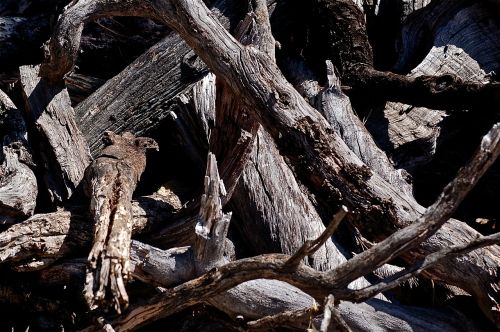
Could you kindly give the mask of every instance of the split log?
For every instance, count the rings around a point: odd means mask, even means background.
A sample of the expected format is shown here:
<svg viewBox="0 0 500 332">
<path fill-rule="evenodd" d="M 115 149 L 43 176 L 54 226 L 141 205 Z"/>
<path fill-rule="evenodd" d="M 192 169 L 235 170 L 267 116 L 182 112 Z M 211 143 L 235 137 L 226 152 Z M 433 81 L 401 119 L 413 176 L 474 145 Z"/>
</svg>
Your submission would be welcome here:
<svg viewBox="0 0 500 332">
<path fill-rule="evenodd" d="M 20 112 L 5 93 L 0 90 L 0 134 L 2 150 L 0 152 L 0 224 L 10 224 L 27 218 L 33 214 L 35 208 L 38 190 L 37 181 L 33 172 L 34 164 L 32 159 L 31 152 L 27 139 L 27 128 Z"/>
<path fill-rule="evenodd" d="M 27 110 L 27 115 L 30 125 L 37 129 L 35 134 L 38 140 L 37 150 L 40 160 L 38 164 L 42 171 L 43 178 L 52 202 L 59 205 L 65 201 L 71 196 L 82 179 L 86 168 L 91 159 L 86 142 L 75 122 L 74 115 L 69 96 L 63 82 L 53 85 L 38 76 L 40 67 L 22 66 L 20 70 L 22 90 Z"/>
<path fill-rule="evenodd" d="M 94 234 L 93 245 L 88 258 L 88 266 L 84 296 L 91 309 L 98 307 L 112 305 L 119 314 L 122 308 L 128 306 L 128 296 L 125 289 L 125 282 L 129 279 L 130 268 L 129 263 L 130 245 L 133 221 L 132 216 L 132 195 L 139 180 L 146 166 L 146 149 L 158 149 L 158 145 L 153 139 L 142 137 L 136 137 L 128 132 L 120 136 L 107 131 L 106 140 L 107 146 L 88 168 L 85 175 L 86 191 L 91 199 L 90 207 L 92 217 L 94 221 Z"/>
</svg>

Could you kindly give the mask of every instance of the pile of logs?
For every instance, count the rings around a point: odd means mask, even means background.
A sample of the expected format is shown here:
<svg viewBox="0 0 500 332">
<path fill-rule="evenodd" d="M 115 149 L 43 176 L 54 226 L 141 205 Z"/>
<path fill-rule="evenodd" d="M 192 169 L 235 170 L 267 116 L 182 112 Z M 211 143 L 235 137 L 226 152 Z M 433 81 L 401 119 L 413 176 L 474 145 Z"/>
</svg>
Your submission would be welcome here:
<svg viewBox="0 0 500 332">
<path fill-rule="evenodd" d="M 137 329 L 171 331 L 209 330 L 428 331 L 489 330 L 500 327 L 500 233 L 495 233 L 498 172 L 493 164 L 500 153 L 500 81 L 500 13 L 497 1 L 445 0 L 426 1 L 282 0 L 42 0 L 38 2 L 6 0 L 0 3 L 0 226 L 0 304 L 2 329 L 125 331 Z M 473 200 L 463 200 L 484 175 Z"/>
</svg>

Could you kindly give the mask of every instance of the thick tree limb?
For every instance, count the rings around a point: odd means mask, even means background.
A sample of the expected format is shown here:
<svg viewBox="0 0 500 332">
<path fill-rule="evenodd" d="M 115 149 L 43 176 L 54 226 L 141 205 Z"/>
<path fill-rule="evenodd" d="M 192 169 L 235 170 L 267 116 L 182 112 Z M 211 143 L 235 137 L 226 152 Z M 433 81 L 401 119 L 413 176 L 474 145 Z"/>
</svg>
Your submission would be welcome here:
<svg viewBox="0 0 500 332">
<path fill-rule="evenodd" d="M 17 269 L 24 271 L 29 271 L 43 268 L 57 260 L 91 247 L 92 233 L 92 223 L 88 222 L 84 214 L 80 215 L 76 212 L 64 211 L 59 211 L 54 213 L 42 214 L 36 214 L 24 222 L 13 226 L 0 234 L 0 263 L 11 262 L 17 264 Z M 132 202 L 133 230 L 134 234 L 147 232 L 154 225 L 158 225 L 171 216 L 174 208 L 164 196 L 151 196 L 141 197 Z"/>
<path fill-rule="evenodd" d="M 488 134 L 484 136 L 479 149 L 469 163 L 461 169 L 455 178 L 443 191 L 436 202 L 413 224 L 397 232 L 365 251 L 354 257 L 334 270 L 336 280 L 345 285 L 356 278 L 370 272 L 418 244 L 431 236 L 447 221 L 463 199 L 500 154 L 500 124 L 495 124 Z M 488 315 L 496 320 L 495 312 Z M 340 281 L 344 278 L 348 279 L 344 282 Z"/>
</svg>

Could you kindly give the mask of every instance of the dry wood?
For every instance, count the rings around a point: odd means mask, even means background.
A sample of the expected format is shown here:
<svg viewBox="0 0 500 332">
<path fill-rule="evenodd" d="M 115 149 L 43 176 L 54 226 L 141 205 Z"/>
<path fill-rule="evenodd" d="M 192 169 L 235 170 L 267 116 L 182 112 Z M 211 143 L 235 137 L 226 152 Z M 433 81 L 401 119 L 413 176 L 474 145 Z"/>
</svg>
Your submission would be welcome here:
<svg viewBox="0 0 500 332">
<path fill-rule="evenodd" d="M 277 281 L 261 279 L 244 283 L 225 293 L 210 299 L 211 303 L 231 315 L 242 315 L 246 318 L 259 318 L 275 312 L 277 316 L 263 319 L 262 324 L 272 324 L 273 317 L 277 319 L 276 323 L 282 322 L 287 326 L 304 329 L 308 327 L 308 319 L 304 321 L 292 318 L 291 313 L 277 314 L 284 311 L 310 311 L 312 301 L 310 297 L 285 283 Z M 420 309 L 385 303 L 378 300 L 373 300 L 363 304 L 354 305 L 344 302 L 340 304 L 339 310 L 345 320 L 359 331 L 376 327 L 383 331 L 389 326 L 397 326 L 400 331 L 426 331 L 437 328 L 448 331 L 460 331 L 464 326 L 468 326 L 471 330 L 477 331 L 477 327 L 468 323 L 463 317 L 452 311 L 447 311 L 427 309 Z M 162 251 L 132 240 L 131 251 L 132 274 L 136 278 L 163 287 L 169 287 L 194 278 L 194 259 L 190 249 L 178 248 Z M 78 280 L 85 268 L 85 263 L 82 259 L 63 263 L 40 271 L 40 279 L 49 284 L 54 283 L 67 284 L 69 279 Z M 314 320 L 318 326 L 321 321 Z"/>
<path fill-rule="evenodd" d="M 338 212 L 333 216 L 332 220 L 321 235 L 317 239 L 313 240 L 309 240 L 304 243 L 295 254 L 291 256 L 291 257 L 287 263 L 288 268 L 292 269 L 296 267 L 306 256 L 310 256 L 316 252 L 319 248 L 325 244 L 325 242 L 333 236 L 333 234 L 347 213 L 348 212 L 346 207 L 342 206 L 339 212 Z"/>
<path fill-rule="evenodd" d="M 328 332 L 333 319 L 334 326 L 335 326 L 334 330 L 344 332 L 351 332 L 351 330 L 347 324 L 340 315 L 336 306 L 333 295 L 328 295 L 325 300 L 323 317 L 320 328 L 320 332 Z"/>
<path fill-rule="evenodd" d="M 188 204 L 176 217 L 177 222 L 155 234 L 173 243 L 192 244 L 191 248 L 175 248 L 165 251 L 137 242 L 129 243 L 133 223 L 129 205 L 135 184 L 118 194 L 109 189 L 100 202 L 113 202 L 121 194 L 127 198 L 112 214 L 125 211 L 128 223 L 120 223 L 118 237 L 129 240 L 119 246 L 120 266 L 142 281 L 160 287 L 174 287 L 142 304 L 136 302 L 126 316 L 111 319 L 107 316 L 99 317 L 99 329 L 135 329 L 146 321 L 157 319 L 197 303 L 210 303 L 229 315 L 255 319 L 271 315 L 269 322 L 282 320 L 291 327 L 303 327 L 303 319 L 295 325 L 279 312 L 304 312 L 311 298 L 287 284 L 255 278 L 272 277 L 300 287 L 320 301 L 329 293 L 340 299 L 363 301 L 426 269 L 427 275 L 463 287 L 477 299 L 485 312 L 495 321 L 495 314 L 489 311 L 498 301 L 496 268 L 500 257 L 498 247 L 469 251 L 499 241 L 496 235 L 471 241 L 478 234 L 454 219 L 443 225 L 464 194 L 446 196 L 422 216 L 424 209 L 414 201 L 405 174 L 394 169 L 382 151 L 378 150 L 354 114 L 330 68 L 328 88 L 322 90 L 314 77 L 315 95 L 320 93 L 323 103 L 310 102 L 329 117 L 327 121 L 306 102 L 283 77 L 274 60 L 274 44 L 264 0 L 248 1 L 250 13 L 240 26 L 244 38 L 232 38 L 214 18 L 220 15 L 209 12 L 199 0 L 127 0 L 120 3 L 113 0 L 81 0 L 70 3 L 56 28 L 56 34 L 45 48 L 50 62 L 44 63 L 42 73 L 55 83 L 74 65 L 83 23 L 104 15 L 143 15 L 152 17 L 176 30 L 217 75 L 217 93 L 213 75 L 208 75 L 191 89 L 190 85 L 206 68 L 183 43 L 187 58 L 178 57 L 175 43 L 170 46 L 172 60 L 165 60 L 166 67 L 194 72 L 186 83 L 175 77 L 169 79 L 178 90 L 165 89 L 161 79 L 120 98 L 136 76 L 142 83 L 153 66 L 142 65 L 166 54 L 161 47 L 127 69 L 126 82 L 113 81 L 91 97 L 81 114 L 89 126 L 85 135 L 97 143 L 109 122 L 122 132 L 126 126 L 148 130 L 159 125 L 150 109 L 158 109 L 162 117 L 171 116 L 186 142 L 197 167 L 203 167 L 208 140 L 212 143 L 211 150 L 221 152 L 221 175 L 228 185 L 228 194 L 223 196 L 214 156 L 209 154 L 205 196 Z M 305 21 L 314 29 L 306 32 L 312 43 L 299 52 L 304 62 L 310 61 L 315 45 L 328 45 L 327 54 L 341 70 L 342 79 L 359 91 L 370 88 L 374 94 L 382 86 L 396 87 L 397 98 L 412 100 L 415 87 L 426 105 L 439 105 L 454 93 L 472 88 L 474 98 L 484 93 L 483 81 L 466 85 L 447 76 L 433 77 L 421 84 L 416 79 L 374 71 L 361 10 L 357 6 L 363 5 L 366 15 L 377 14 L 377 3 L 369 1 L 312 0 L 306 14 L 325 10 L 334 14 L 311 23 L 310 16 Z M 316 239 L 323 229 L 320 216 L 326 221 L 343 203 L 355 212 L 347 219 L 374 243 L 420 218 L 431 218 L 394 234 L 346 263 L 329 237 L 325 236 L 312 249 L 319 249 L 305 264 L 331 271 L 319 272 L 300 264 L 304 254 L 298 253 L 293 265 L 297 269 L 290 272 L 290 256 L 270 255 L 225 264 L 226 235 L 229 219 L 221 211 L 234 189 L 235 195 L 231 205 L 238 214 L 239 234 L 258 253 L 266 246 L 291 255 L 313 234 Z M 77 254 L 88 238 L 88 230 L 79 232 L 84 239 L 71 240 L 70 231 L 49 225 L 56 219 L 40 224 L 33 219 L 7 233 L 0 253 L 19 271 L 42 269 L 68 253 Z M 448 313 L 442 318 L 437 310 L 420 311 L 420 315 L 432 317 L 430 325 L 425 325 L 417 310 L 370 300 L 362 305 L 340 304 L 337 311 L 327 307 L 325 314 L 355 330 L 396 327 L 400 330 L 456 329 L 464 326 L 464 319 Z M 361 275 L 365 275 L 398 254 L 416 264 L 379 283 L 357 291 L 348 289 L 347 284 Z M 115 307 L 127 301 L 120 271 L 115 284 Z M 174 99 L 183 117 L 181 121 L 163 104 Z M 62 271 L 82 263 L 75 260 L 54 266 L 52 272 Z M 30 227 L 40 227 L 40 235 L 31 240 L 24 232 L 31 232 Z M 496 103 L 489 95 L 484 101 L 470 100 L 471 105 Z M 259 229 L 250 227 L 251 211 L 257 211 L 255 218 Z M 94 165 L 101 170 L 114 168 L 102 160 Z M 454 188 L 469 188 L 471 183 L 457 181 Z M 142 283 L 133 283 L 134 290 L 144 291 Z M 128 103 L 123 112 L 112 101 L 114 97 L 119 105 Z M 465 252 L 470 254 L 459 259 L 446 259 Z M 489 163 L 483 151 L 479 156 L 485 166 Z M 99 143 L 92 148 L 95 155 L 100 151 Z M 237 181 L 245 164 L 245 170 L 237 188 Z M 225 122 L 230 124 L 227 134 L 223 132 Z M 52 227 L 61 235 L 50 236 Z M 64 213 L 63 219 L 71 219 L 71 213 Z M 211 131 L 214 122 L 220 132 Z M 380 310 L 374 308 L 387 308 L 388 316 Z M 324 33 L 318 39 L 314 31 Z M 103 99 L 105 107 L 96 107 Z M 264 125 L 256 135 L 258 124 Z M 349 126 L 356 129 L 351 136 Z"/>
<path fill-rule="evenodd" d="M 395 70 L 406 72 L 411 70 L 409 77 L 453 74 L 463 80 L 482 84 L 486 83 L 492 78 L 490 74 L 500 69 L 500 49 L 496 40 L 500 39 L 500 29 L 498 25 L 486 23 L 497 20 L 497 10 L 486 2 L 475 2 L 465 6 L 466 1 L 439 1 L 408 17 L 402 30 L 402 42 Z M 414 169 L 432 159 L 436 150 L 436 144 L 441 132 L 441 125 L 447 112 L 391 102 L 386 104 L 383 116 L 375 113 L 367 119 L 367 125 L 381 146 L 392 155 L 395 162 L 401 167 Z M 385 134 L 380 135 L 382 129 Z"/>
<path fill-rule="evenodd" d="M 90 207 L 94 225 L 94 234 L 93 245 L 88 258 L 88 267 L 84 292 L 85 299 L 92 310 L 101 305 L 106 306 L 111 305 L 120 314 L 122 307 L 128 306 L 128 296 L 125 289 L 125 284 L 129 277 L 130 269 L 129 257 L 131 236 L 133 224 L 132 213 L 132 195 L 139 180 L 146 166 L 146 149 L 158 149 L 158 145 L 153 139 L 142 137 L 136 137 L 128 132 L 120 136 L 107 131 L 106 141 L 108 145 L 92 163 L 86 171 L 86 190 L 91 199 Z"/>
<path fill-rule="evenodd" d="M 411 198 L 407 197 L 384 181 L 376 174 L 371 173 L 347 148 L 322 117 L 305 102 L 284 78 L 269 57 L 250 47 L 243 47 L 217 22 L 212 18 L 205 6 L 195 1 L 187 0 L 175 3 L 167 2 L 160 5 L 161 11 L 153 11 L 142 2 L 144 16 L 153 16 L 160 13 L 164 22 L 176 30 L 210 67 L 218 77 L 224 80 L 242 99 L 249 109 L 254 110 L 259 120 L 277 142 L 281 151 L 294 166 L 298 175 L 315 194 L 332 206 L 341 200 L 350 208 L 359 213 L 360 219 L 378 224 L 385 223 L 384 229 L 406 225 L 417 217 L 422 210 Z M 428 273 L 463 288 L 480 299 L 483 310 L 490 315 L 489 308 L 496 306 L 497 293 L 488 273 L 498 259 L 497 248 L 492 247 L 458 261 L 441 262 Z M 72 7 L 59 23 L 56 36 L 51 42 L 54 51 L 51 63 L 46 68 L 61 68 L 51 74 L 53 80 L 62 76 L 65 68 L 74 62 L 80 32 L 67 22 L 83 22 L 95 7 L 89 8 L 83 0 L 78 7 Z M 422 244 L 417 255 L 409 258 L 414 259 L 443 246 L 442 234 L 456 243 L 464 243 L 464 233 L 474 237 L 474 231 L 452 222 L 445 225 L 438 234 Z M 101 12 L 117 9 L 115 5 L 98 2 L 105 7 Z M 61 48 L 58 43 L 62 40 L 70 40 L 73 46 Z M 121 14 L 138 13 L 127 6 L 120 10 Z M 478 276 L 485 281 L 480 284 L 476 281 Z M 59 67 L 56 63 L 65 62 L 66 66 Z M 455 235 L 458 229 L 462 232 L 460 236 Z M 488 255 L 488 260 L 482 259 Z"/>
<path fill-rule="evenodd" d="M 52 202 L 59 204 L 68 199 L 73 193 L 83 177 L 85 169 L 91 160 L 87 144 L 75 122 L 74 115 L 69 96 L 62 81 L 55 84 L 49 84 L 46 80 L 39 77 L 39 66 L 22 66 L 20 70 L 20 80 L 28 114 L 29 123 L 37 130 L 36 134 L 38 139 L 37 150 L 39 157 L 38 166 L 42 169 L 44 182 L 48 190 Z"/>
<path fill-rule="evenodd" d="M 227 194 L 223 182 L 219 176 L 215 155 L 209 153 L 207 160 L 207 169 L 204 181 L 204 192 L 201 198 L 200 209 L 195 230 L 197 237 L 193 246 L 196 268 L 199 274 L 209 270 L 221 264 L 226 250 L 226 238 L 232 213 L 223 213 L 222 208 L 222 198 Z"/>
<path fill-rule="evenodd" d="M 5 93 L 0 90 L 0 136 L 2 149 L 0 153 L 0 224 L 8 224 L 25 219 L 32 215 L 35 208 L 38 189 L 36 178 L 32 170 L 34 166 L 29 145 L 27 139 L 27 128 L 20 112 Z"/>
</svg>

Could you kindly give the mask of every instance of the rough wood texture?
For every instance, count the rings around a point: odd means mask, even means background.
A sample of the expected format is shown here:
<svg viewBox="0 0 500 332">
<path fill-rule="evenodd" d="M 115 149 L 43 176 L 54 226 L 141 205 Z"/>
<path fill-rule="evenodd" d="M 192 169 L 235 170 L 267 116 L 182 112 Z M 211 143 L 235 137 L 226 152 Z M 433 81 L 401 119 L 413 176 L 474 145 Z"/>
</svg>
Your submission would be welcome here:
<svg viewBox="0 0 500 332">
<path fill-rule="evenodd" d="M 466 325 L 473 331 L 480 331 L 480 328 L 470 323 L 461 315 L 454 311 L 444 310 L 423 309 L 386 303 L 379 300 L 371 300 L 366 303 L 354 305 L 348 302 L 342 302 L 339 307 L 340 313 L 351 327 L 361 331 L 377 327 L 381 331 L 392 331 L 391 326 L 401 331 L 427 331 L 434 330 L 459 331 Z M 313 302 L 313 298 L 288 284 L 280 281 L 260 279 L 246 282 L 226 292 L 208 299 L 209 302 L 233 317 L 240 315 L 246 318 L 255 319 L 285 311 L 296 311 L 310 308 Z M 131 242 L 131 272 L 135 278 L 150 283 L 155 286 L 170 287 L 195 278 L 194 257 L 190 248 L 178 248 L 162 251 L 136 241 Z M 45 229 L 47 233 L 39 238 L 40 242 L 52 243 L 49 233 L 55 234 L 56 225 L 62 224 L 69 228 L 69 212 L 37 216 L 40 221 L 47 217 L 45 227 L 41 224 L 35 225 L 37 219 L 32 218 L 33 225 L 21 224 L 14 226 L 17 234 L 25 234 L 32 231 Z M 64 263 L 41 271 L 44 280 L 55 282 L 61 278 L 61 284 L 68 283 L 68 274 L 81 274 L 84 269 L 84 261 Z M 36 253 L 38 246 L 34 245 L 38 242 L 36 237 L 25 237 L 25 254 L 31 251 L 35 258 L 44 252 Z M 304 328 L 301 321 L 294 320 L 289 327 Z M 2 243 L 13 243 L 15 237 L 10 239 L 4 238 Z M 90 238 L 90 229 L 84 232 L 78 230 L 76 234 L 87 234 Z M 18 252 L 12 255 L 22 258 L 23 252 Z M 88 225 L 78 221 L 77 225 Z M 15 240 L 19 245 L 21 237 Z"/>
<path fill-rule="evenodd" d="M 88 268 L 84 293 L 85 298 L 91 309 L 95 309 L 99 305 L 107 306 L 111 304 L 119 314 L 122 308 L 128 306 L 128 296 L 125 289 L 125 284 L 129 277 L 130 269 L 129 261 L 130 245 L 133 224 L 132 213 L 132 195 L 139 180 L 146 166 L 146 149 L 159 149 L 154 139 L 135 136 L 127 132 L 120 136 L 107 131 L 106 140 L 107 146 L 88 168 L 85 176 L 86 190 L 91 199 L 90 208 L 92 217 L 94 221 L 94 234 L 93 245 L 88 258 Z"/>
<path fill-rule="evenodd" d="M 11 223 L 25 219 L 32 215 L 35 208 L 38 190 L 37 181 L 32 169 L 34 168 L 31 152 L 27 139 L 27 128 L 20 112 L 5 93 L 0 90 L 0 136 L 2 149 L 0 153 L 0 224 L 6 224 Z"/>
<path fill-rule="evenodd" d="M 91 159 L 86 142 L 75 122 L 74 115 L 69 96 L 62 82 L 52 85 L 38 76 L 40 67 L 24 66 L 20 68 L 21 84 L 30 123 L 36 130 L 38 141 L 37 149 L 39 160 L 38 166 L 42 169 L 44 182 L 47 187 L 52 202 L 59 204 L 68 199 L 82 180 L 84 172 Z"/>
<path fill-rule="evenodd" d="M 200 209 L 198 216 L 198 221 L 195 227 L 197 237 L 193 246 L 196 271 L 200 274 L 213 268 L 220 265 L 224 258 L 226 247 L 226 238 L 232 213 L 223 213 L 222 208 L 222 197 L 227 195 L 223 182 L 219 176 L 215 154 L 209 153 L 207 161 L 206 175 L 204 181 L 204 192 L 201 198 Z"/>
<path fill-rule="evenodd" d="M 402 31 L 402 41 L 399 59 L 394 69 L 401 71 L 408 71 L 413 68 L 408 76 L 415 77 L 422 75 L 441 75 L 452 74 L 466 81 L 485 83 L 491 80 L 491 72 L 497 72 L 500 67 L 499 55 L 500 49 L 496 41 L 500 38 L 500 25 L 487 23 L 498 21 L 496 5 L 486 2 L 454 1 L 439 1 L 408 17 Z M 430 160 L 434 155 L 442 121 L 446 113 L 442 111 L 391 102 L 386 105 L 383 116 L 376 111 L 367 119 L 367 125 L 381 146 L 392 155 L 396 163 L 401 167 L 412 169 Z M 483 112 L 487 109 L 481 109 L 477 112 Z M 387 132 L 387 137 L 380 133 Z"/>
<path fill-rule="evenodd" d="M 368 170 L 331 129 L 324 119 L 304 101 L 285 79 L 269 57 L 251 47 L 243 47 L 213 18 L 204 5 L 196 1 L 185 0 L 175 3 L 167 2 L 159 4 L 160 12 L 144 6 L 143 16 L 160 14 L 163 21 L 178 32 L 209 66 L 219 78 L 224 80 L 242 99 L 249 109 L 253 110 L 264 127 L 273 137 L 290 164 L 294 165 L 296 173 L 314 193 L 332 207 L 340 201 L 358 214 L 363 223 L 357 223 L 361 227 L 368 227 L 367 231 L 375 232 L 368 221 L 381 226 L 383 231 L 413 222 L 423 209 L 411 199 Z M 496 306 L 498 295 L 489 271 L 494 270 L 499 256 L 497 248 L 493 247 L 479 251 L 460 260 L 441 262 L 429 271 L 434 277 L 446 280 L 465 289 L 484 301 L 481 306 L 487 315 L 491 315 L 490 308 Z M 443 247 L 443 238 L 462 244 L 466 238 L 474 237 L 476 232 L 464 226 L 450 221 L 434 237 L 422 243 L 418 251 L 419 256 Z M 58 41 L 54 39 L 51 44 L 55 49 L 53 61 L 47 68 L 55 68 L 60 61 L 72 63 L 76 55 L 75 48 L 58 48 Z M 58 40 L 70 40 L 77 46 L 80 32 L 62 19 L 59 26 Z M 66 19 L 83 20 L 91 9 L 82 2 L 79 8 L 73 8 L 72 15 L 67 15 Z M 61 77 L 63 66 L 56 72 L 52 72 L 53 78 Z M 487 281 L 478 286 L 477 278 L 480 274 Z M 121 14 L 129 14 L 130 8 L 122 8 Z M 111 3 L 109 8 L 117 10 Z"/>
<path fill-rule="evenodd" d="M 161 122 L 172 116 L 179 104 L 183 104 L 183 94 L 188 95 L 194 83 L 198 81 L 209 72 L 206 66 L 177 34 L 170 34 L 139 57 L 118 75 L 107 82 L 98 90 L 75 108 L 81 130 L 89 142 L 89 146 L 93 154 L 97 154 L 102 147 L 102 136 L 104 131 L 108 130 L 118 133 L 129 131 L 137 135 L 145 135 L 157 128 Z M 224 0 L 218 0 L 213 3 L 213 12 L 224 26 L 229 26 L 231 21 L 238 16 L 237 2 L 228 3 Z M 197 161 L 205 160 L 206 153 L 202 158 Z M 196 102 L 200 103 L 199 98 L 195 98 Z M 204 162 L 199 163 L 203 166 Z"/>
</svg>

